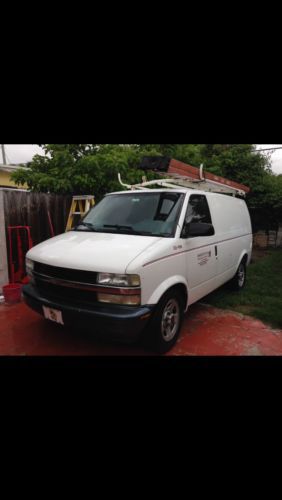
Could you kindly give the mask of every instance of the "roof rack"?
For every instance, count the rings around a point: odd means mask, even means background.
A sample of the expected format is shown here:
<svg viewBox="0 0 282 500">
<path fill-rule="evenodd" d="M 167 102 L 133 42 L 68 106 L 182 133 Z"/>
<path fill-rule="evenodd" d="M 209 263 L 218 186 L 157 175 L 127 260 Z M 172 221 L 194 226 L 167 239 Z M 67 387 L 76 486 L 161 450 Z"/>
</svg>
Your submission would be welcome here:
<svg viewBox="0 0 282 500">
<path fill-rule="evenodd" d="M 126 184 L 122 182 L 120 174 L 118 174 L 118 179 L 121 185 L 131 190 L 147 190 L 154 185 L 169 188 L 176 188 L 195 189 L 210 192 L 225 194 L 230 194 L 234 196 L 239 196 L 244 197 L 250 190 L 248 187 L 209 173 L 204 176 L 203 167 L 203 163 L 200 167 L 200 169 L 182 163 L 175 160 L 171 160 L 167 172 L 157 171 L 158 175 L 166 178 L 162 179 L 161 178 L 147 181 L 146 177 L 142 177 L 142 183 L 140 183 L 133 185 Z"/>
</svg>

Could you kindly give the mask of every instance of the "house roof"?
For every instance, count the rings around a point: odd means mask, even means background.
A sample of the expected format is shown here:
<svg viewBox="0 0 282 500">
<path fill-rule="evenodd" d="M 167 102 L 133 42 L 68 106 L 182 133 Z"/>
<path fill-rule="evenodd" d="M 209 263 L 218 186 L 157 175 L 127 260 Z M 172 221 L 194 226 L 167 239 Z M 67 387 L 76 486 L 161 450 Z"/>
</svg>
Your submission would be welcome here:
<svg viewBox="0 0 282 500">
<path fill-rule="evenodd" d="M 20 168 L 28 169 L 28 167 L 25 167 L 20 164 L 17 165 L 13 164 L 0 164 L 0 169 L 1 171 L 12 172 Z"/>
</svg>

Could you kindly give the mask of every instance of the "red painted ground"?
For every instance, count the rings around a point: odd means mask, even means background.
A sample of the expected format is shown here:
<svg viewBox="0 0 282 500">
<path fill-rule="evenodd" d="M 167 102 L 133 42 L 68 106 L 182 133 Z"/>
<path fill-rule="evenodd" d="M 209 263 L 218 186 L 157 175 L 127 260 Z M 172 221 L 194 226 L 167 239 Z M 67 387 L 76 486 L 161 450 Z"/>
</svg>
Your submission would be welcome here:
<svg viewBox="0 0 282 500">
<path fill-rule="evenodd" d="M 255 319 L 235 313 L 218 309 L 200 304 L 196 304 L 191 307 L 186 315 L 179 340 L 168 355 L 282 355 L 282 330 L 274 330 Z M 104 343 L 89 334 L 70 331 L 54 323 L 47 321 L 31 310 L 23 302 L 15 305 L 0 305 L 0 355 L 119 355 L 149 355 L 142 347 Z"/>
</svg>

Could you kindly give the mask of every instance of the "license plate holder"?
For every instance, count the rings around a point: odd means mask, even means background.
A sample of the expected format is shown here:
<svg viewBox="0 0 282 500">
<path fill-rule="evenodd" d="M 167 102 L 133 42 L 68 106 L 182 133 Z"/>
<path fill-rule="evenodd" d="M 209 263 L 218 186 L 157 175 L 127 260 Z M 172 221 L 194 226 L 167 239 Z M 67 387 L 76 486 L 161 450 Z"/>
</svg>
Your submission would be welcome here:
<svg viewBox="0 0 282 500">
<path fill-rule="evenodd" d="M 62 311 L 44 306 L 43 306 L 43 310 L 44 316 L 45 318 L 60 324 L 64 325 L 63 319 L 62 316 Z"/>
</svg>

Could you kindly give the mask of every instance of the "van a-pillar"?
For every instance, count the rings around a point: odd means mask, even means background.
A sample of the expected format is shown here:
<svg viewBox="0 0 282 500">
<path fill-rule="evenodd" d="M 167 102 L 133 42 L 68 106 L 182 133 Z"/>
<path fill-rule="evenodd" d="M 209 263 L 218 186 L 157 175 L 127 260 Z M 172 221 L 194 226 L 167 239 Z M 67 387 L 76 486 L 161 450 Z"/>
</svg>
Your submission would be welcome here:
<svg viewBox="0 0 282 500">
<path fill-rule="evenodd" d="M 7 255 L 6 236 L 5 226 L 4 203 L 4 192 L 0 187 L 0 293 L 2 293 L 2 287 L 9 282 L 8 267 Z"/>
</svg>

